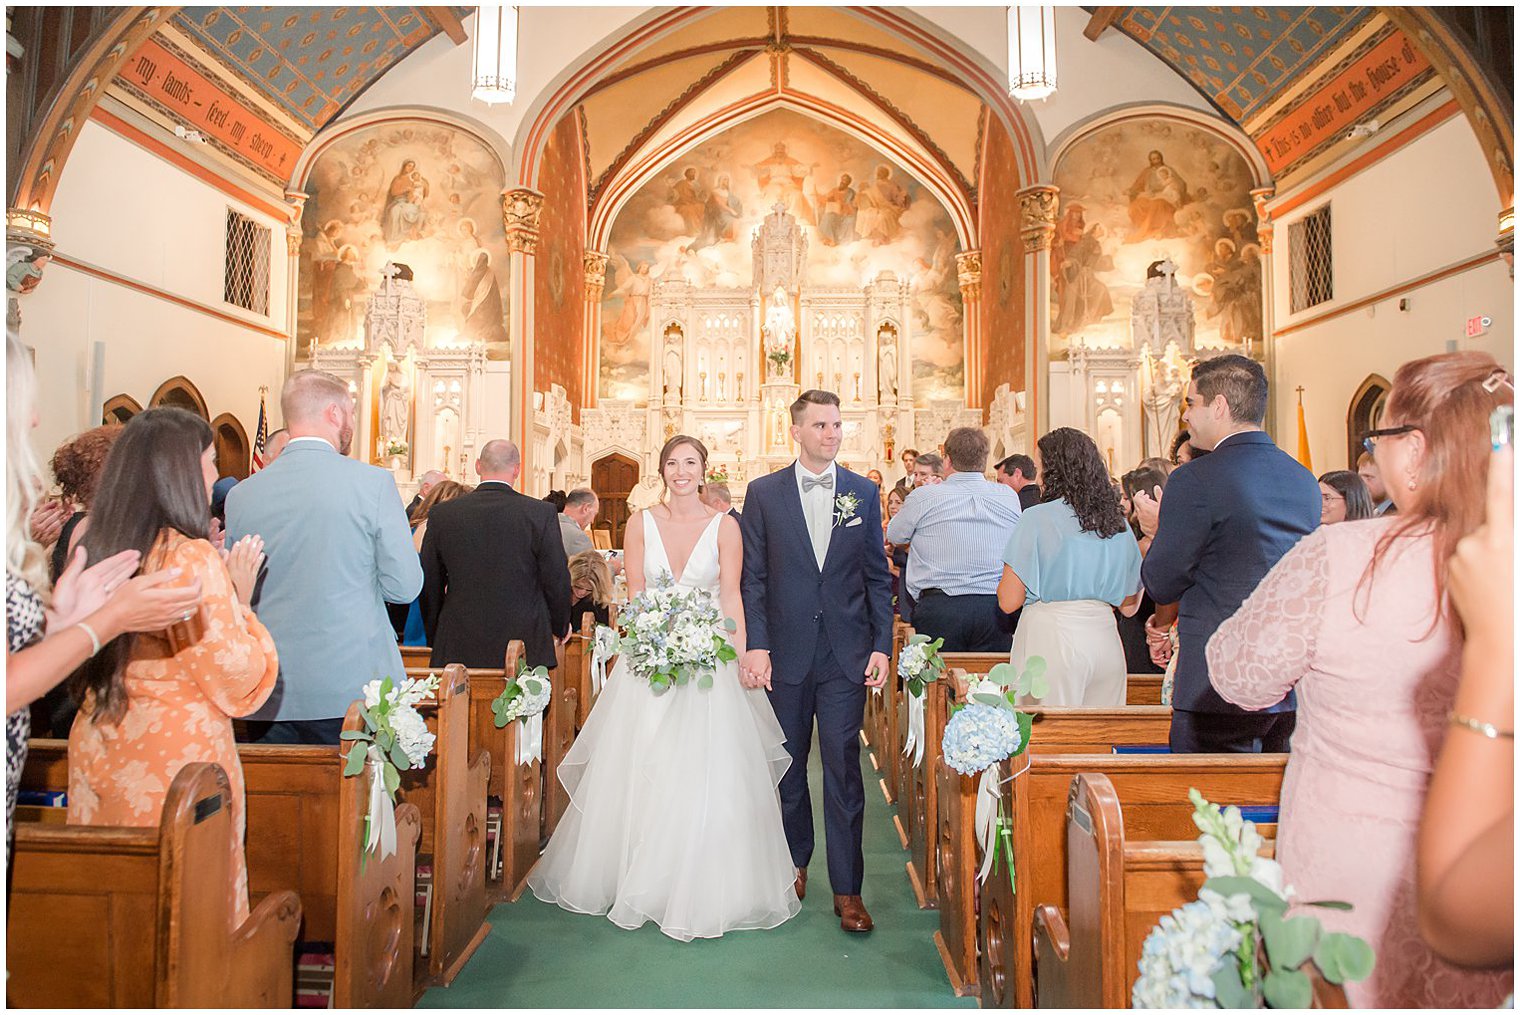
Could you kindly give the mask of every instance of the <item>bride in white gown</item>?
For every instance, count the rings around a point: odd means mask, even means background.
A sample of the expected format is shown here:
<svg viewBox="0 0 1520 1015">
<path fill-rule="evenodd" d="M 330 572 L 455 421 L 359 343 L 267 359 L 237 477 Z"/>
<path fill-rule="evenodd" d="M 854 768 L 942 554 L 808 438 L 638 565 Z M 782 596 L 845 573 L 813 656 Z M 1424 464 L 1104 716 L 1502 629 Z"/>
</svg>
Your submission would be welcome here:
<svg viewBox="0 0 1520 1015">
<path fill-rule="evenodd" d="M 716 937 L 733 930 L 774 928 L 800 911 L 777 787 L 789 763 L 782 731 L 764 691 L 741 688 L 736 662 L 719 663 L 711 688 L 699 688 L 695 679 L 658 696 L 619 659 L 558 773 L 572 801 L 527 884 L 538 898 L 574 912 L 601 915 L 630 930 L 653 919 L 668 936 L 681 940 Z M 707 450 L 694 438 L 677 436 L 660 453 L 668 501 L 640 513 L 627 527 L 625 553 L 630 595 L 669 572 L 679 586 L 707 590 L 738 626 L 731 638 L 741 658 L 745 647 L 744 617 L 739 589 L 743 547 L 737 522 L 702 505 L 697 495 L 706 467 Z"/>
</svg>

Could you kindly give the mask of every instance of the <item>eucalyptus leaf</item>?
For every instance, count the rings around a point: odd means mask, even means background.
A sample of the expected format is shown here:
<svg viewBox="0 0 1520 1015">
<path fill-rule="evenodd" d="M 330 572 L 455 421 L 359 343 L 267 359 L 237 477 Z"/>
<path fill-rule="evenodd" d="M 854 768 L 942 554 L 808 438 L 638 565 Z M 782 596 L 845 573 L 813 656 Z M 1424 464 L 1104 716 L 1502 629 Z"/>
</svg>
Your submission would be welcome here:
<svg viewBox="0 0 1520 1015">
<path fill-rule="evenodd" d="M 400 770 L 407 770 L 411 768 L 410 760 L 398 742 L 392 745 L 388 752 L 390 760 L 395 767 Z"/>
<path fill-rule="evenodd" d="M 348 753 L 343 773 L 345 777 L 357 776 L 363 769 L 367 754 L 367 745 L 362 742 L 355 742 Z"/>
<path fill-rule="evenodd" d="M 386 793 L 393 798 L 400 785 L 400 776 L 398 771 L 391 765 L 382 766 L 383 774 L 383 782 Z"/>
<path fill-rule="evenodd" d="M 704 690 L 709 689 L 713 686 L 714 680 L 712 674 L 705 674 L 698 679 L 697 684 L 698 688 Z"/>
<path fill-rule="evenodd" d="M 1016 723 L 1020 734 L 1020 746 L 1014 753 L 1014 757 L 1025 752 L 1031 743 L 1033 717 L 1030 713 L 1017 709 L 1014 714 Z"/>
<path fill-rule="evenodd" d="M 1047 663 L 1043 656 L 1030 656 L 1025 663 L 1025 674 L 1032 678 L 1043 676 L 1047 670 Z"/>
<path fill-rule="evenodd" d="M 1287 1008 L 1300 1009 L 1308 1008 L 1312 999 L 1312 987 L 1308 975 L 1297 969 L 1291 970 L 1273 969 L 1267 973 L 1263 983 L 1263 994 L 1270 1007 L 1281 1009 Z"/>
<path fill-rule="evenodd" d="M 1255 999 L 1252 993 L 1245 988 L 1241 980 L 1239 968 L 1232 955 L 1227 955 L 1212 977 L 1219 1007 L 1227 1009 L 1256 1008 Z"/>
<path fill-rule="evenodd" d="M 1300 902 L 1299 905 L 1310 906 L 1340 911 L 1352 911 L 1354 907 L 1351 903 L 1343 901 L 1333 900 L 1321 900 L 1317 901 Z"/>
<path fill-rule="evenodd" d="M 1028 693 L 1032 697 L 1038 699 L 1042 699 L 1049 693 L 1049 679 L 1042 674 L 1037 674 L 1030 677 Z"/>
<path fill-rule="evenodd" d="M 737 622 L 732 618 L 725 618 L 723 624 L 725 630 L 730 633 L 736 632 L 737 628 Z"/>
<path fill-rule="evenodd" d="M 1369 977 L 1375 965 L 1375 958 L 1372 948 L 1360 938 L 1345 933 L 1331 932 L 1322 936 L 1313 958 L 1327 981 L 1336 984 L 1361 981 Z"/>
<path fill-rule="evenodd" d="M 987 679 L 992 681 L 1004 687 L 1012 686 L 1017 681 L 1017 672 L 1011 664 L 1005 662 L 994 665 L 987 674 Z"/>
<path fill-rule="evenodd" d="M 1225 897 L 1242 894 L 1249 896 L 1256 904 L 1258 913 L 1272 912 L 1279 915 L 1286 911 L 1287 903 L 1282 897 L 1254 878 L 1243 876 L 1210 877 L 1203 886 Z"/>
<path fill-rule="evenodd" d="M 1259 923 L 1268 957 L 1273 967 L 1286 970 L 1296 970 L 1310 958 L 1318 941 L 1321 929 L 1318 921 L 1311 917 L 1284 918 L 1279 914 L 1269 911 L 1261 913 Z"/>
<path fill-rule="evenodd" d="M 369 740 L 370 736 L 367 732 L 358 730 L 345 730 L 340 733 L 340 740 Z"/>
<path fill-rule="evenodd" d="M 978 692 L 971 695 L 971 701 L 978 703 L 997 707 L 1001 707 L 1006 703 L 1003 695 L 990 692 Z"/>
</svg>

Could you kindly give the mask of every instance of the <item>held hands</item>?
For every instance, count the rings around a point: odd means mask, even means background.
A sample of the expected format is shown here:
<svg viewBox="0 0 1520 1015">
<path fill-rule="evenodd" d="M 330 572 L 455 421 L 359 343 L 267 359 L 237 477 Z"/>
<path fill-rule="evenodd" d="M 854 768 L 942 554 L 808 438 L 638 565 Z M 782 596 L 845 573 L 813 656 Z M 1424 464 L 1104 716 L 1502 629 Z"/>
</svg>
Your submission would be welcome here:
<svg viewBox="0 0 1520 1015">
<path fill-rule="evenodd" d="M 1156 534 L 1159 516 L 1159 508 L 1163 490 L 1157 485 L 1150 494 L 1143 490 L 1136 490 L 1132 499 L 1137 520 L 1145 537 L 1153 538 Z"/>
<path fill-rule="evenodd" d="M 223 549 L 224 559 L 239 602 L 245 607 L 249 606 L 260 568 L 265 558 L 261 536 L 250 534 L 239 539 L 230 550 Z"/>
<path fill-rule="evenodd" d="M 888 676 L 889 664 L 887 656 L 880 652 L 873 652 L 869 658 L 865 673 L 865 686 L 873 688 L 883 686 Z"/>
<path fill-rule="evenodd" d="M 1157 628 L 1154 624 L 1154 616 L 1145 621 L 1145 634 L 1151 660 L 1155 665 L 1164 667 L 1168 665 L 1171 659 L 1173 652 L 1169 629 L 1165 628 Z"/>
<path fill-rule="evenodd" d="M 771 691 L 771 661 L 769 651 L 762 649 L 751 649 L 743 655 L 739 671 L 741 686 L 747 689 L 764 688 Z"/>
</svg>

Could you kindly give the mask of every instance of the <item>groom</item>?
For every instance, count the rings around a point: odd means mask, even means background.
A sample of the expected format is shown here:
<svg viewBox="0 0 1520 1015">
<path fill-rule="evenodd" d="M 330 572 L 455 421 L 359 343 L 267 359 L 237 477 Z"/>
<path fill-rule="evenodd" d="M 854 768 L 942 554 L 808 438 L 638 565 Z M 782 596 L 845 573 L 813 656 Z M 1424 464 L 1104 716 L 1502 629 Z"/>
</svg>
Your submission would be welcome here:
<svg viewBox="0 0 1520 1015">
<path fill-rule="evenodd" d="M 796 892 L 803 898 L 814 839 L 807 766 L 815 718 L 822 757 L 828 872 L 843 930 L 869 932 L 873 923 L 861 900 L 864 791 L 859 755 L 859 738 L 867 689 L 886 681 L 892 629 L 890 575 L 882 548 L 879 493 L 873 482 L 834 464 L 843 437 L 839 397 L 828 391 L 808 390 L 791 407 L 791 433 L 801 449 L 797 463 L 749 484 L 741 524 L 744 547 L 742 586 L 748 649 L 741 663 L 741 683 L 750 688 L 766 687 L 792 761 L 779 786 L 786 835 L 797 871 Z"/>
</svg>

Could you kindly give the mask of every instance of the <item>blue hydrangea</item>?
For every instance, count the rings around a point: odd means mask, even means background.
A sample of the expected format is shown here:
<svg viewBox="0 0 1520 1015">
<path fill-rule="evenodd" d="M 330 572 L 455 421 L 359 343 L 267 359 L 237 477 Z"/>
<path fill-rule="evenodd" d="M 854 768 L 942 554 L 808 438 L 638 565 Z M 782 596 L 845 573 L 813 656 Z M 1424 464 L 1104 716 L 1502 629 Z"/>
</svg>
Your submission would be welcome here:
<svg viewBox="0 0 1520 1015">
<path fill-rule="evenodd" d="M 974 775 L 1013 755 L 1021 746 L 1021 736 L 1013 712 L 996 706 L 974 703 L 957 711 L 950 719 L 945 731 L 942 744 L 943 757 L 949 766 L 964 775 Z"/>
<path fill-rule="evenodd" d="M 1132 1004 L 1136 1009 L 1217 1008 L 1213 975 L 1241 942 L 1241 933 L 1205 902 L 1193 901 L 1163 917 L 1145 940 L 1138 966 L 1140 975 L 1133 987 Z"/>
</svg>

